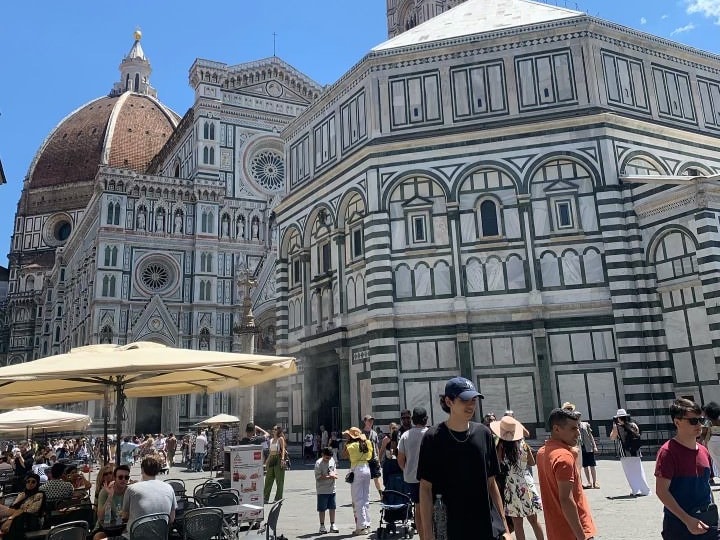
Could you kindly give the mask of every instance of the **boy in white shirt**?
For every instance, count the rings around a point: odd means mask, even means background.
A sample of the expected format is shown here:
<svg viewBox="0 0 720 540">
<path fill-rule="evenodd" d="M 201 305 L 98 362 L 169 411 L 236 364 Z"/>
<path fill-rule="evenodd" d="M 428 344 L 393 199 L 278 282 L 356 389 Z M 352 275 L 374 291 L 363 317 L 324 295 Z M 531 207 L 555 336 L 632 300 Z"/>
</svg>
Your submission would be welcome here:
<svg viewBox="0 0 720 540">
<path fill-rule="evenodd" d="M 321 450 L 321 458 L 316 461 L 314 469 L 316 482 L 317 502 L 317 510 L 319 514 L 320 527 L 319 534 L 323 534 L 328 532 L 340 532 L 335 525 L 335 513 L 336 507 L 335 484 L 337 478 L 336 465 L 332 455 L 332 448 L 326 447 Z M 329 531 L 325 528 L 325 511 L 329 509 L 330 527 Z"/>
</svg>

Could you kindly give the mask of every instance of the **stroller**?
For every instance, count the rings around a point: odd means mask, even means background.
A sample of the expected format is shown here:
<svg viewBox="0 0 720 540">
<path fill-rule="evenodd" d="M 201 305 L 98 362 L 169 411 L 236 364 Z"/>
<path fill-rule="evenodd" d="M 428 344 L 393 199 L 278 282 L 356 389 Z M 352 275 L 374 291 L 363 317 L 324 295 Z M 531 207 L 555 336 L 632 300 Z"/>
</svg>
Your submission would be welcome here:
<svg viewBox="0 0 720 540">
<path fill-rule="evenodd" d="M 414 505 L 410 496 L 404 493 L 404 484 L 402 474 L 393 474 L 385 478 L 385 489 L 382 496 L 380 515 L 380 523 L 376 533 L 376 538 L 379 540 L 400 533 L 402 538 L 412 538 L 415 533 L 413 520 L 414 514 Z"/>
</svg>

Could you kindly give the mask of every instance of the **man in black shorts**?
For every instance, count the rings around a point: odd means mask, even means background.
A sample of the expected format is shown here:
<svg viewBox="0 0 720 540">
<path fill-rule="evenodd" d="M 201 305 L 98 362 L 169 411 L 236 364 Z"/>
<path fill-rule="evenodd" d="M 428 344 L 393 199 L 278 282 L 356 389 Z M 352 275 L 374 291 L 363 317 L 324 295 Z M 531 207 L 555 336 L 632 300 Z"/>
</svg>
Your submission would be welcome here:
<svg viewBox="0 0 720 540">
<path fill-rule="evenodd" d="M 446 382 L 444 394 L 440 396 L 442 409 L 450 415 L 448 419 L 427 431 L 421 443 L 417 474 L 420 484 L 420 500 L 419 509 L 424 539 L 433 539 L 433 504 L 437 495 L 441 495 L 447 511 L 447 540 L 458 540 L 470 537 L 477 538 L 511 540 L 504 514 L 504 507 L 495 479 L 499 472 L 499 465 L 490 430 L 484 425 L 471 421 L 475 414 L 477 402 L 482 396 L 470 381 L 459 376 Z"/>
</svg>

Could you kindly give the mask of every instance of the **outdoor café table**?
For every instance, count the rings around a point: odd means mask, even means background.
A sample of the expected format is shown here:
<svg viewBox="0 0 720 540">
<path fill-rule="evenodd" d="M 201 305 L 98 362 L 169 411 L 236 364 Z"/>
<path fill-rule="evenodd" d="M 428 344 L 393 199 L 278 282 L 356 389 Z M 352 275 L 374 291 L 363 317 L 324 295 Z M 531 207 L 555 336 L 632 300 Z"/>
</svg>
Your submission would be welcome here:
<svg viewBox="0 0 720 540">
<path fill-rule="evenodd" d="M 224 516 L 229 517 L 238 516 L 241 511 L 263 510 L 262 506 L 241 503 L 237 505 L 219 506 L 215 508 L 220 508 L 223 512 Z M 262 517 L 258 516 L 258 517 L 246 519 L 242 520 L 238 519 L 238 531 L 239 533 L 239 528 L 243 522 L 248 522 L 248 529 L 245 535 L 249 534 L 249 532 L 254 526 L 262 521 Z"/>
</svg>

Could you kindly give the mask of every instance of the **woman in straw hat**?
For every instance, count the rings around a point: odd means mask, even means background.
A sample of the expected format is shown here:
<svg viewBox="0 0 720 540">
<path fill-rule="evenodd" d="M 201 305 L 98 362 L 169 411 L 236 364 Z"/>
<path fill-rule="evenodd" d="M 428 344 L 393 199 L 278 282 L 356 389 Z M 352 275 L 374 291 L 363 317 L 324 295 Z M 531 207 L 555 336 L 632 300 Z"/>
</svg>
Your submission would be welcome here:
<svg viewBox="0 0 720 540">
<path fill-rule="evenodd" d="M 525 540 L 523 525 L 523 518 L 527 518 L 538 540 L 544 540 L 544 534 L 537 515 L 542 509 L 539 493 L 535 486 L 533 477 L 528 468 L 535 465 L 535 460 L 531 450 L 524 439 L 525 428 L 520 422 L 511 416 L 504 416 L 498 421 L 491 422 L 490 427 L 493 432 L 498 438 L 497 452 L 501 468 L 507 471 L 507 475 L 503 494 L 506 511 L 506 515 L 511 518 L 514 526 L 516 540 Z"/>
<path fill-rule="evenodd" d="M 373 457 L 373 445 L 369 443 L 364 433 L 358 427 L 352 427 L 342 433 L 347 439 L 343 456 L 349 459 L 354 478 L 351 484 L 351 496 L 355 515 L 356 527 L 353 536 L 366 535 L 370 533 L 370 520 L 369 495 L 371 475 L 368 461 Z"/>
</svg>

